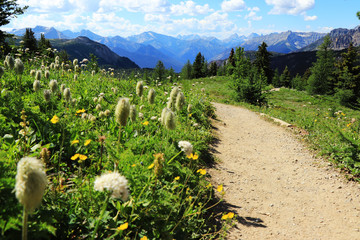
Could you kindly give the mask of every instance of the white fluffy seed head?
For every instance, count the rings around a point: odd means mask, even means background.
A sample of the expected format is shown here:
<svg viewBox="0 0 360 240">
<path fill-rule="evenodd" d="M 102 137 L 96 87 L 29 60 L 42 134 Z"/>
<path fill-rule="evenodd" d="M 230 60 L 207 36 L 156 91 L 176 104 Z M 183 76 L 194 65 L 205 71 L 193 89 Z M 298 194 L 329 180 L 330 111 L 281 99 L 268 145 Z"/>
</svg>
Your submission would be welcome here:
<svg viewBox="0 0 360 240">
<path fill-rule="evenodd" d="M 129 99 L 127 98 L 120 98 L 118 102 L 115 111 L 116 122 L 117 121 L 119 125 L 124 126 L 126 125 L 128 117 L 129 117 L 130 110 L 130 106 Z"/>
<path fill-rule="evenodd" d="M 181 111 L 183 107 L 185 104 L 185 97 L 183 93 L 181 92 L 179 92 L 176 99 L 176 103 L 175 105 L 177 110 L 180 111 Z"/>
<path fill-rule="evenodd" d="M 35 80 L 33 84 L 33 89 L 36 93 L 39 89 L 40 91 L 40 81 L 39 80 Z"/>
<path fill-rule="evenodd" d="M 31 157 L 23 157 L 19 162 L 17 166 L 17 173 L 16 178 L 15 191 L 16 197 L 19 201 L 25 208 L 27 211 L 31 212 L 40 205 L 47 185 L 47 180 L 43 165 L 41 161 L 35 158 Z"/>
<path fill-rule="evenodd" d="M 68 102 L 70 101 L 71 97 L 71 95 L 70 88 L 65 88 L 63 92 L 64 99 Z"/>
<path fill-rule="evenodd" d="M 148 93 L 148 100 L 150 104 L 154 104 L 155 96 L 155 90 L 152 88 L 151 88 Z"/>
<path fill-rule="evenodd" d="M 15 62 L 14 69 L 16 73 L 17 74 L 21 75 L 23 73 L 24 69 L 24 65 L 22 61 L 20 61 L 22 60 L 18 58 L 14 60 L 16 61 Z"/>
<path fill-rule="evenodd" d="M 136 89 L 136 93 L 140 98 L 143 94 L 144 85 L 143 87 L 143 81 L 139 81 L 137 84 Z"/>
<path fill-rule="evenodd" d="M 130 118 L 133 123 L 136 119 L 137 115 L 136 105 L 135 107 L 135 105 L 131 105 L 130 108 Z"/>
<path fill-rule="evenodd" d="M 54 94 L 58 89 L 58 84 L 57 80 L 53 80 L 55 79 L 51 80 L 50 79 L 49 85 L 50 89 Z"/>
<path fill-rule="evenodd" d="M 191 155 L 191 154 L 193 151 L 193 147 L 191 143 L 187 141 L 179 141 L 178 145 L 181 149 L 187 156 Z"/>
<path fill-rule="evenodd" d="M 128 200 L 129 195 L 128 186 L 128 182 L 126 178 L 118 173 L 119 172 L 113 172 L 109 173 L 105 173 L 100 176 L 96 177 L 94 184 L 94 189 L 97 191 L 104 191 L 104 189 L 108 190 L 113 198 L 120 198 L 124 201 Z"/>
</svg>

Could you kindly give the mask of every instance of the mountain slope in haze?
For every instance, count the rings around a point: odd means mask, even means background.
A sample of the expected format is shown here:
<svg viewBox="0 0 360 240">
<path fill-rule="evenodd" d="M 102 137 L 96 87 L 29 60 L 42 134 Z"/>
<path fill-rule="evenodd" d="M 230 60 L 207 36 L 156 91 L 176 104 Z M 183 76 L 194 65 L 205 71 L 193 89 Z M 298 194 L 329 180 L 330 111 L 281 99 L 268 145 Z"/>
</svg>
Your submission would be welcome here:
<svg viewBox="0 0 360 240">
<path fill-rule="evenodd" d="M 50 27 L 37 26 L 34 28 L 32 28 L 35 38 L 40 39 L 42 33 L 45 37 L 47 39 L 63 39 L 67 38 L 63 33 L 55 29 L 56 28 Z M 17 30 L 15 29 L 9 32 L 11 34 L 22 37 L 25 33 L 26 32 L 26 28 L 22 28 L 24 29 L 19 29 Z"/>
<path fill-rule="evenodd" d="M 266 35 L 253 38 L 241 44 L 241 47 L 244 47 L 245 51 L 250 50 L 257 50 L 258 46 L 264 42 L 268 45 L 267 50 L 273 52 L 286 53 L 292 52 L 300 49 L 320 39 L 327 34 L 322 33 L 308 32 L 298 32 L 286 31 L 288 32 L 277 33 L 273 33 Z"/>
<path fill-rule="evenodd" d="M 51 44 L 60 51 L 65 49 L 69 55 L 71 59 L 78 58 L 76 59 L 81 59 L 85 58 L 89 59 L 90 53 L 94 54 L 98 59 L 98 64 L 105 66 L 111 66 L 115 68 L 128 69 L 139 68 L 139 66 L 135 63 L 126 57 L 121 57 L 112 51 L 106 46 L 97 42 L 93 41 L 86 37 L 76 37 L 78 38 L 68 40 L 62 39 L 55 40 L 51 40 Z"/>
<path fill-rule="evenodd" d="M 360 25 L 352 29 L 350 29 L 340 28 L 332 30 L 329 34 L 331 42 L 331 49 L 336 50 L 340 50 L 348 48 L 348 47 L 351 41 L 355 47 L 360 46 Z M 299 50 L 300 51 L 313 51 L 317 50 L 319 46 L 323 43 L 323 38 L 320 39 Z"/>
</svg>

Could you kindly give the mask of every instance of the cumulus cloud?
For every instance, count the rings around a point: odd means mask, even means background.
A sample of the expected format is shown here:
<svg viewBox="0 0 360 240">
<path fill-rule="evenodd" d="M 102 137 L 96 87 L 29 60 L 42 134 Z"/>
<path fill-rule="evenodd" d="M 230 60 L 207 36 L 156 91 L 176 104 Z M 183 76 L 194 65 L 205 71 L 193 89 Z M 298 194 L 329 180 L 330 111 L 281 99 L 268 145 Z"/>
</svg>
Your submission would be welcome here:
<svg viewBox="0 0 360 240">
<path fill-rule="evenodd" d="M 245 0 L 224 0 L 221 4 L 221 9 L 226 12 L 237 11 L 239 11 L 245 9 L 246 5 L 244 1 Z"/>
<path fill-rule="evenodd" d="M 193 16 L 201 14 L 206 14 L 214 11 L 214 10 L 210 8 L 208 4 L 202 5 L 198 5 L 193 1 L 187 1 L 185 2 L 179 2 L 181 3 L 177 5 L 175 4 L 170 6 L 171 14 L 178 15 L 189 15 Z"/>
<path fill-rule="evenodd" d="M 270 11 L 269 14 L 282 14 L 297 15 L 303 13 L 308 10 L 313 8 L 315 5 L 315 0 L 266 0 L 264 1 L 269 5 L 273 5 L 273 7 Z"/>
<path fill-rule="evenodd" d="M 315 16 L 307 16 L 305 13 L 304 15 L 304 20 L 307 21 L 313 21 L 317 19 L 317 16 L 313 15 Z"/>
<path fill-rule="evenodd" d="M 254 8 L 250 8 L 246 9 L 250 12 L 243 18 L 255 21 L 259 21 L 262 20 L 262 16 L 257 16 L 257 12 L 261 10 L 257 7 L 252 7 Z"/>
</svg>

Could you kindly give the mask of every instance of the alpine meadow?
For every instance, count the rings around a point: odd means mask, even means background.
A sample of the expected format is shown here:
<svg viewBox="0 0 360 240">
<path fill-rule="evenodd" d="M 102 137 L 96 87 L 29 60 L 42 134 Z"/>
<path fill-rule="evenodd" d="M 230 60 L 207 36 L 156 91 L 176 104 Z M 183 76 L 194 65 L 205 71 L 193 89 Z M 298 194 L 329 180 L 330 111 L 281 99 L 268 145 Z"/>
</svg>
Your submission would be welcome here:
<svg viewBox="0 0 360 240">
<path fill-rule="evenodd" d="M 256 1 L 260 8 L 247 1 L 235 0 L 204 3 L 197 1 L 155 1 L 153 6 L 145 1 L 141 6 L 136 2 L 127 1 L 105 5 L 108 1 L 90 1 L 89 6 L 78 7 L 73 1 L 45 2 L 43 7 L 35 1 L 6 0 L 0 3 L 0 201 L 0 239 L 214 239 L 306 239 L 310 237 L 324 239 L 360 239 L 359 208 L 360 154 L 360 25 L 354 28 L 325 28 L 321 31 L 270 31 L 278 22 L 257 30 L 259 34 L 249 32 L 263 19 L 274 19 L 279 16 L 302 18 L 307 22 L 315 22 L 315 0 L 306 0 L 306 6 L 297 0 L 291 6 L 275 0 Z M 263 146 L 277 138 L 284 142 L 295 142 L 306 149 L 299 154 L 295 148 L 287 149 L 292 170 L 278 165 L 282 158 L 276 154 L 286 145 L 272 146 L 270 152 L 262 152 Z M 328 195 L 344 188 L 344 199 L 331 199 L 334 209 L 325 204 L 319 207 L 305 197 L 325 191 Z M 305 190 L 306 178 L 313 170 L 312 179 L 333 183 L 330 190 L 323 184 L 308 182 L 311 187 Z M 352 232 L 341 226 L 335 229 L 331 218 L 347 220 Z M 277 135 L 266 135 L 264 128 L 270 123 Z M 234 26 L 234 17 L 247 21 L 247 26 Z M 244 125 L 244 119 L 256 119 L 257 126 Z M 306 226 L 308 220 L 318 221 L 321 227 Z M 86 26 L 101 34 L 108 33 L 105 37 L 76 26 Z M 113 25 L 98 27 L 110 18 L 114 19 Z M 360 12 L 350 13 L 360 24 Z M 72 16 L 75 7 L 84 15 Z M 330 177 L 323 175 L 315 171 L 328 171 Z M 325 228 L 326 223 L 330 230 L 339 231 L 339 236 Z M 126 37 L 115 35 L 123 30 Z M 241 113 L 252 117 L 240 119 Z M 70 20 L 74 26 L 65 29 Z M 131 16 L 138 19 L 133 22 L 129 20 Z M 184 14 L 192 18 L 181 19 Z M 263 9 L 269 9 L 266 17 Z M 304 29 L 312 29 L 309 23 Z M 25 23 L 30 18 L 34 23 Z M 153 32 L 157 27 L 160 33 Z"/>
</svg>

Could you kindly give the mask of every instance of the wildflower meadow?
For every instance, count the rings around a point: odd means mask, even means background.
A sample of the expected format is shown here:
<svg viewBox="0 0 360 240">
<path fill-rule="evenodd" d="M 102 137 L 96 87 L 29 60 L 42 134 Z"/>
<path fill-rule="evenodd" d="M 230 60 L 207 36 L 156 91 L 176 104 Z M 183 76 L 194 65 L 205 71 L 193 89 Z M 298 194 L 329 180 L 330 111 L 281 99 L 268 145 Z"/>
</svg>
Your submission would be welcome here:
<svg viewBox="0 0 360 240">
<path fill-rule="evenodd" d="M 39 55 L 14 57 L 10 55 L 1 63 L 0 95 L 0 201 L 2 205 L 0 217 L 0 239 L 52 239 L 214 239 L 219 230 L 211 226 L 211 207 L 221 200 L 214 198 L 215 192 L 224 193 L 222 186 L 211 186 L 207 180 L 205 165 L 209 161 L 208 146 L 212 139 L 209 119 L 215 114 L 206 91 L 201 91 L 180 80 L 176 83 L 143 80 L 135 76 L 116 78 L 113 70 L 87 71 L 86 61 L 60 62 L 58 57 L 51 58 L 49 54 L 44 53 Z M 224 222 L 233 217 L 232 213 L 224 213 Z"/>
</svg>

